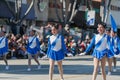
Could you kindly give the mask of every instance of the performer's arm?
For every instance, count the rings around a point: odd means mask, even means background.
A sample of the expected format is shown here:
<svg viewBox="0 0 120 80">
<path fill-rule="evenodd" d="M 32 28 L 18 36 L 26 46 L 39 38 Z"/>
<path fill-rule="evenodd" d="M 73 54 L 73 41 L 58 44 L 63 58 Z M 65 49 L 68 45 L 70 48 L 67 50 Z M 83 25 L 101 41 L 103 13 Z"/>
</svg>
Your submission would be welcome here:
<svg viewBox="0 0 120 80">
<path fill-rule="evenodd" d="M 39 52 L 40 49 L 40 42 L 38 38 L 36 38 L 37 48 Z"/>
<path fill-rule="evenodd" d="M 118 38 L 118 42 L 117 47 L 118 45 L 119 52 L 120 54 L 120 38 Z"/>
<path fill-rule="evenodd" d="M 5 40 L 6 44 L 6 48 L 9 49 L 8 44 L 8 39 L 6 38 Z"/>
<path fill-rule="evenodd" d="M 95 36 L 94 36 L 91 41 L 89 45 L 85 51 L 86 54 L 89 52 L 94 45 L 95 43 Z"/>
<path fill-rule="evenodd" d="M 50 39 L 48 39 L 48 45 L 47 54 L 49 54 L 51 47 L 50 43 Z"/>
<path fill-rule="evenodd" d="M 61 36 L 62 44 L 62 48 L 65 53 L 67 53 L 66 44 L 65 46 L 64 38 L 65 37 Z"/>
</svg>

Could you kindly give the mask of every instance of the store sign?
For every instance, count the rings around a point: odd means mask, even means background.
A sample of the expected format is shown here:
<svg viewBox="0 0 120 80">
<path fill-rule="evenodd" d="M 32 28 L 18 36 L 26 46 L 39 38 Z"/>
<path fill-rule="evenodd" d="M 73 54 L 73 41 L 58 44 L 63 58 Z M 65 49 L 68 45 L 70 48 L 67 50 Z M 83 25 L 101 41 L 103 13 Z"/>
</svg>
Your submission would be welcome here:
<svg viewBox="0 0 120 80">
<path fill-rule="evenodd" d="M 86 14 L 87 20 L 87 25 L 92 26 L 94 26 L 95 22 L 95 11 L 91 10 L 92 11 L 87 11 L 87 16 Z"/>
</svg>

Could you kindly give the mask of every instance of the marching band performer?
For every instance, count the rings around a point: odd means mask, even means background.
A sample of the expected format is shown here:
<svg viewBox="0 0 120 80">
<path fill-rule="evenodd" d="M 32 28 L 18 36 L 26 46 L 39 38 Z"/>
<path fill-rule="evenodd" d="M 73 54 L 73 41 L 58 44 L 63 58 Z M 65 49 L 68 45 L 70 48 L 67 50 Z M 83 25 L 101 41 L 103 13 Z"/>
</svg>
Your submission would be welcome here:
<svg viewBox="0 0 120 80">
<path fill-rule="evenodd" d="M 35 31 L 34 30 L 30 30 L 30 35 L 28 41 L 27 47 L 28 59 L 28 69 L 26 70 L 31 71 L 31 62 L 32 56 L 38 65 L 38 69 L 42 68 L 41 67 L 41 66 L 38 60 L 38 53 L 40 50 L 40 43 L 39 39 L 35 36 Z"/>
<path fill-rule="evenodd" d="M 116 72 L 116 62 L 117 64 L 116 58 L 117 56 L 120 52 L 120 40 L 118 36 L 117 35 L 117 26 L 115 21 L 111 13 L 110 14 L 111 27 L 111 37 L 110 41 L 112 45 L 113 46 L 109 46 L 112 47 L 110 49 L 113 54 L 114 52 L 113 63 L 114 65 L 113 72 Z M 111 64 L 112 66 L 112 63 Z"/>
<path fill-rule="evenodd" d="M 111 75 L 112 69 L 112 63 L 114 55 L 114 51 L 113 53 L 112 48 L 111 38 L 112 40 L 111 33 L 111 28 L 109 27 L 107 28 L 106 29 L 106 35 L 107 33 L 109 40 L 108 38 L 109 42 L 108 44 L 109 44 L 107 56 L 106 54 L 107 57 L 108 63 L 108 73 L 106 74 Z M 108 55 L 111 54 L 110 56 Z"/>
<path fill-rule="evenodd" d="M 5 36 L 5 31 L 1 31 L 0 34 L 0 56 L 3 56 L 3 59 L 6 65 L 5 69 L 8 70 L 9 68 L 7 58 L 6 59 L 8 52 L 8 40 Z"/>
<path fill-rule="evenodd" d="M 98 24 L 98 29 L 97 27 L 98 32 L 99 33 L 95 35 L 92 39 L 91 43 L 90 44 L 85 51 L 86 52 L 81 53 L 81 55 L 84 55 L 88 53 L 93 46 L 94 46 L 93 54 L 92 55 L 94 59 L 93 58 L 94 64 L 94 69 L 93 73 L 92 80 L 96 80 L 98 70 L 100 61 L 101 63 L 101 68 L 103 79 L 104 80 L 106 80 L 105 66 L 106 64 L 106 57 L 110 57 L 113 55 L 109 54 L 108 55 L 108 51 L 109 43 L 108 45 L 109 41 L 109 37 L 105 34 L 105 30 L 106 24 L 102 22 Z"/>
<path fill-rule="evenodd" d="M 116 59 L 118 54 L 119 56 L 120 52 L 120 39 L 117 35 L 117 30 L 112 28 L 111 30 L 111 34 L 112 40 L 111 38 L 112 47 L 111 45 L 112 49 L 111 49 L 114 54 L 113 61 L 113 65 L 114 63 L 113 68 L 113 72 L 114 72 L 118 71 L 116 69 L 117 60 Z"/>
<path fill-rule="evenodd" d="M 64 37 L 63 39 L 62 34 L 61 36 L 58 32 L 59 25 L 58 24 L 54 24 L 52 27 L 52 31 L 51 29 L 53 36 L 52 34 L 49 38 L 48 45 L 48 49 L 47 53 L 49 60 L 50 67 L 49 68 L 49 80 L 53 80 L 53 76 L 54 64 L 56 60 L 57 62 L 59 71 L 61 80 L 64 80 L 63 75 L 63 71 L 62 62 L 64 58 L 66 50 L 66 47 L 64 41 Z"/>
</svg>

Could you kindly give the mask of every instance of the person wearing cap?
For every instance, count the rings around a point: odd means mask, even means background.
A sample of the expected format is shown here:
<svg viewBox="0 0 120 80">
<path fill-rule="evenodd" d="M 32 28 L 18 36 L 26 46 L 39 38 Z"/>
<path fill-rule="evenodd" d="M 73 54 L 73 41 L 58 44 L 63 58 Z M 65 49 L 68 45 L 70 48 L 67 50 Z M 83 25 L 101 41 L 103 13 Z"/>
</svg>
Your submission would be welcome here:
<svg viewBox="0 0 120 80">
<path fill-rule="evenodd" d="M 9 68 L 7 58 L 6 59 L 8 52 L 8 40 L 5 36 L 5 31 L 1 31 L 0 34 L 0 56 L 3 56 L 3 59 L 6 65 L 5 69 L 8 70 Z"/>
<path fill-rule="evenodd" d="M 29 35 L 27 47 L 28 59 L 28 69 L 26 70 L 31 71 L 31 62 L 32 56 L 38 65 L 38 69 L 42 68 L 41 67 L 41 66 L 38 60 L 38 53 L 40 50 L 40 43 L 39 39 L 35 36 L 35 31 L 34 30 L 30 30 Z"/>
<path fill-rule="evenodd" d="M 94 68 L 93 73 L 92 80 L 96 80 L 98 70 L 100 61 L 101 63 L 101 68 L 103 80 L 106 80 L 106 75 L 105 71 L 106 59 L 107 55 L 106 57 L 108 50 L 108 45 L 109 47 L 108 43 L 109 39 L 107 35 L 105 34 L 105 30 L 106 24 L 102 22 L 98 24 L 98 29 L 97 27 L 98 34 L 95 34 L 91 41 L 89 46 L 86 48 L 85 52 L 81 53 L 81 55 L 84 55 L 88 53 L 92 48 L 94 45 L 94 49 L 92 55 L 93 56 Z"/>
<path fill-rule="evenodd" d="M 113 61 L 113 65 L 114 69 L 113 67 L 113 72 L 114 72 L 118 71 L 116 69 L 117 60 L 116 59 L 117 56 L 120 52 L 120 39 L 117 35 L 117 30 L 113 29 L 111 29 L 111 35 L 112 39 L 111 40 L 112 46 L 112 50 L 114 53 Z"/>
</svg>

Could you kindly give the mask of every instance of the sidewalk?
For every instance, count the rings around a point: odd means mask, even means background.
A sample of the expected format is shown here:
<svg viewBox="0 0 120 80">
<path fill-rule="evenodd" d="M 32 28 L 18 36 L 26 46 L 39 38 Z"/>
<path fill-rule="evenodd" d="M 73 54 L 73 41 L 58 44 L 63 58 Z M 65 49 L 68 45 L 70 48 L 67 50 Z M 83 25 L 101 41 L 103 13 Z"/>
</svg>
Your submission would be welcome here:
<svg viewBox="0 0 120 80">
<path fill-rule="evenodd" d="M 41 62 L 42 66 L 43 67 L 39 70 L 37 70 L 36 62 L 32 61 L 32 71 L 28 72 L 27 69 L 27 60 L 25 59 L 17 59 L 15 60 L 9 60 L 10 68 L 11 69 L 7 71 L 5 70 L 4 69 L 5 66 L 3 65 L 4 63 L 1 59 L 0 62 L 0 80 L 48 80 L 49 63 L 49 61 L 47 60 L 38 60 Z M 91 56 L 78 56 L 74 57 L 69 57 L 65 58 L 64 62 L 63 60 L 64 76 L 65 80 L 91 80 L 92 76 L 93 66 L 93 60 Z M 107 75 L 107 80 L 120 80 L 120 59 L 119 57 L 117 64 L 117 72 L 113 72 L 112 75 L 108 76 Z M 59 76 L 58 72 L 57 65 L 55 65 L 54 76 L 54 80 L 59 80 Z M 95 80 L 102 80 L 101 74 L 98 74 L 97 79 Z M 106 65 L 106 73 L 108 68 Z"/>
</svg>

